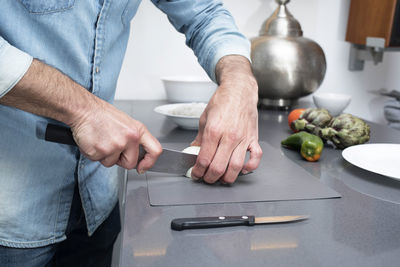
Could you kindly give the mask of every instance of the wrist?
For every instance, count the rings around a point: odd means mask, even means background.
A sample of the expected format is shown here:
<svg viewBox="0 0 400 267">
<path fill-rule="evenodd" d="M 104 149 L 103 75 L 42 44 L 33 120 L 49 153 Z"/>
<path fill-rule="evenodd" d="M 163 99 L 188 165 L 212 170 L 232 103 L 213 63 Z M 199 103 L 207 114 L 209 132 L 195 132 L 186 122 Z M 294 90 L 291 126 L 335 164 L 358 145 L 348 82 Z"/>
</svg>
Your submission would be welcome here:
<svg viewBox="0 0 400 267">
<path fill-rule="evenodd" d="M 72 89 L 73 93 L 73 98 L 62 106 L 63 111 L 62 116 L 60 120 L 69 126 L 74 127 L 80 124 L 84 121 L 88 119 L 88 116 L 93 113 L 93 111 L 100 108 L 102 103 L 100 99 L 94 95 L 78 84 L 74 84 Z"/>
<path fill-rule="evenodd" d="M 228 55 L 221 58 L 218 62 L 215 69 L 216 77 L 218 83 L 228 82 L 233 79 L 238 75 L 242 78 L 244 78 L 255 81 L 254 75 L 253 75 L 250 61 L 246 57 L 238 55 Z"/>
<path fill-rule="evenodd" d="M 258 85 L 256 80 L 252 72 L 251 65 L 249 61 L 246 57 L 235 55 L 229 55 L 221 58 L 217 64 L 216 69 L 216 75 L 219 86 L 225 90 L 240 90 L 241 95 L 246 96 L 246 98 L 254 100 L 253 102 L 257 103 L 258 99 Z M 238 91 L 233 93 L 239 93 Z"/>
</svg>

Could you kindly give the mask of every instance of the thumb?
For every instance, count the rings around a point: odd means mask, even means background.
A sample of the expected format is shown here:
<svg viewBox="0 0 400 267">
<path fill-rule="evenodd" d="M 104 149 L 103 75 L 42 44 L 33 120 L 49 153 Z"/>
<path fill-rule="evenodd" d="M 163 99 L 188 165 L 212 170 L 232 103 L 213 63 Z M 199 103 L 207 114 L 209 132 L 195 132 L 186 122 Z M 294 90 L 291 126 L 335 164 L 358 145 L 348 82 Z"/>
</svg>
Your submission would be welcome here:
<svg viewBox="0 0 400 267">
<path fill-rule="evenodd" d="M 158 140 L 153 136 L 146 130 L 144 134 L 142 136 L 139 142 L 143 147 L 145 149 L 146 153 L 143 159 L 138 163 L 137 168 L 137 172 L 141 173 L 151 168 L 154 164 L 160 155 L 162 151 L 162 147 Z"/>
</svg>

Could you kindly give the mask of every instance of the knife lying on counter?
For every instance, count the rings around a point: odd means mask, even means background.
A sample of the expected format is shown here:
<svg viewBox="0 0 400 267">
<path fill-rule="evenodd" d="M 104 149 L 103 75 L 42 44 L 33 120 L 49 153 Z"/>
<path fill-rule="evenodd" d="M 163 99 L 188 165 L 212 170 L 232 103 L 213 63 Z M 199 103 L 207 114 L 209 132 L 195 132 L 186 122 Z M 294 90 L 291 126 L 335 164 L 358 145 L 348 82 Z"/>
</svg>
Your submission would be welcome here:
<svg viewBox="0 0 400 267">
<path fill-rule="evenodd" d="M 214 228 L 219 227 L 242 226 L 251 226 L 259 224 L 268 224 L 287 223 L 296 222 L 308 219 L 310 217 L 304 215 L 298 216 L 279 216 L 261 217 L 257 217 L 249 215 L 242 216 L 231 216 L 209 217 L 180 218 L 171 221 L 171 229 L 179 231 L 189 229 Z"/>
<path fill-rule="evenodd" d="M 190 168 L 194 166 L 197 158 L 197 155 L 190 154 L 175 150 L 163 148 L 162 152 L 154 165 L 149 171 L 157 172 L 174 174 L 185 175 Z M 41 139 L 51 142 L 70 145 L 77 146 L 77 145 L 74 139 L 70 128 L 63 126 L 49 123 L 39 122 L 36 128 L 36 136 Z M 146 153 L 142 146 L 139 146 L 139 152 L 138 161 L 144 158 L 145 153 Z M 241 173 L 240 172 L 239 176 L 246 175 Z"/>
</svg>

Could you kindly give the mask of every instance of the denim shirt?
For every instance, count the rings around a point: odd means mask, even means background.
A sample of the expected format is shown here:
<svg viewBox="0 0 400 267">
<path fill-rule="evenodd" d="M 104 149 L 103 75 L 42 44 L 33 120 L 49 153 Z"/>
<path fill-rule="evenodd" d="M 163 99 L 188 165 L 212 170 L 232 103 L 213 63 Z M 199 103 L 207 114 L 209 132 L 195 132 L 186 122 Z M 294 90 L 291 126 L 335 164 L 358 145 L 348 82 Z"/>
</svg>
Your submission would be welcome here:
<svg viewBox="0 0 400 267">
<path fill-rule="evenodd" d="M 48 122 L 53 120 L 0 104 L 0 245 L 14 247 L 36 247 L 43 246 L 64 240 L 75 182 L 78 183 L 89 236 L 103 222 L 117 202 L 119 184 L 116 167 L 106 168 L 97 162 L 92 162 L 83 156 L 76 147 L 47 142 L 37 138 L 36 129 L 38 123 Z M 5 0 L 0 3 L 0 97 L 5 95 L 19 80 L 30 66 L 33 57 L 58 69 L 91 92 L 106 101 L 112 102 L 130 31 L 130 22 L 139 7 L 140 0 Z M 202 66 L 211 78 L 215 81 L 215 65 L 222 56 L 236 54 L 249 58 L 249 42 L 238 31 L 231 16 L 219 0 L 152 0 L 155 5 L 168 15 L 170 21 L 178 31 L 185 34 L 187 45 L 192 48 Z"/>
</svg>

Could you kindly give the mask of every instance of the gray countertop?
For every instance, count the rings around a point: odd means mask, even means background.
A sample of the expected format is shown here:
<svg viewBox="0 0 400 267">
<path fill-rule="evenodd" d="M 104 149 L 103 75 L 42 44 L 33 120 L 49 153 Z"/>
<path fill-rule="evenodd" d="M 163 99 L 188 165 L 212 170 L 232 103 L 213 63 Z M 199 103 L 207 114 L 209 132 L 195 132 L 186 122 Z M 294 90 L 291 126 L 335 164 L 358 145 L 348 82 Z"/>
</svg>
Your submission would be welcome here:
<svg viewBox="0 0 400 267">
<path fill-rule="evenodd" d="M 139 175 L 134 171 L 129 171 L 125 197 L 122 201 L 125 208 L 123 227 L 120 266 L 279 266 L 399 266 L 400 248 L 400 182 L 389 178 L 360 169 L 346 162 L 341 156 L 342 151 L 326 147 L 319 162 L 311 163 L 303 160 L 294 153 L 286 153 L 288 157 L 326 185 L 340 193 L 342 198 L 334 199 L 217 204 L 151 207 L 149 203 L 146 180 L 144 175 Z M 293 224 L 268 225 L 195 230 L 176 232 L 170 229 L 170 223 L 173 218 L 204 216 L 253 214 L 257 216 L 266 216 L 300 214 L 308 214 L 311 219 Z M 152 111 L 155 106 L 165 103 L 158 101 L 118 101 L 117 106 L 138 120 L 144 122 L 150 131 L 162 142 L 192 142 L 197 132 L 181 130 L 173 123 Z M 259 121 L 260 140 L 265 141 L 278 148 L 282 139 L 290 134 L 287 124 L 287 112 L 283 111 L 260 110 Z M 400 143 L 400 132 L 381 125 L 371 123 L 371 142 L 382 143 L 386 142 Z"/>
</svg>

